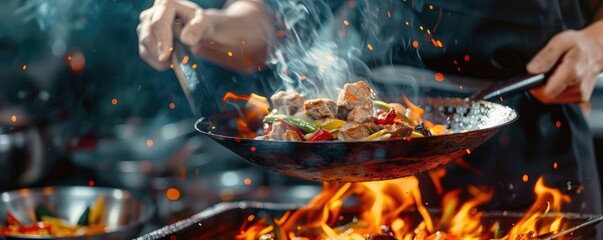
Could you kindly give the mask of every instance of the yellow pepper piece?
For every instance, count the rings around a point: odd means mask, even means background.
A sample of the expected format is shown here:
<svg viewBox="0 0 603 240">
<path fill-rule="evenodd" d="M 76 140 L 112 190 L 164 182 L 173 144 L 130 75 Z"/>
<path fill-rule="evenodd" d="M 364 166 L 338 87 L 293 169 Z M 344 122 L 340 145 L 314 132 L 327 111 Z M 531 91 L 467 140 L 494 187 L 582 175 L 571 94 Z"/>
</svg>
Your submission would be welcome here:
<svg viewBox="0 0 603 240">
<path fill-rule="evenodd" d="M 103 196 L 99 196 L 91 207 L 89 217 L 89 225 L 99 224 L 103 223 L 104 218 L 103 213 L 104 215 L 104 198 Z"/>
<path fill-rule="evenodd" d="M 387 130 L 383 129 L 384 130 L 381 130 L 372 134 L 365 139 L 368 140 L 385 140 L 381 138 L 383 137 L 381 136 L 388 135 L 390 136 L 387 138 L 391 137 L 391 134 L 387 134 Z"/>
<path fill-rule="evenodd" d="M 40 221 L 50 224 L 52 227 L 52 232 L 63 236 L 75 233 L 80 227 L 79 226 L 75 226 L 70 224 L 65 220 L 48 216 L 42 216 Z"/>
<path fill-rule="evenodd" d="M 320 123 L 321 127 L 327 130 L 333 130 L 341 128 L 341 127 L 347 123 L 348 122 L 338 119 L 326 119 L 321 125 Z"/>
<path fill-rule="evenodd" d="M 424 135 L 420 133 L 413 131 L 412 130 L 410 137 L 415 138 L 419 138 L 424 137 Z"/>
</svg>

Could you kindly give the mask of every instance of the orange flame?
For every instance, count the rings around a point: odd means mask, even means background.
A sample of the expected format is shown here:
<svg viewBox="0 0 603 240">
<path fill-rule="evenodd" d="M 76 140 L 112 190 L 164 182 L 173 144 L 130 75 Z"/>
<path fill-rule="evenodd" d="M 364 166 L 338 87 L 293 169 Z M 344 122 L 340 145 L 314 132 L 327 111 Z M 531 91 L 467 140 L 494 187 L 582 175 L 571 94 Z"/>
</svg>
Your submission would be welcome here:
<svg viewBox="0 0 603 240">
<path fill-rule="evenodd" d="M 403 179 L 377 182 L 336 184 L 332 183 L 324 183 L 324 191 L 314 198 L 307 206 L 273 221 L 276 224 L 258 229 L 259 223 L 242 231 L 236 239 L 256 239 L 265 234 L 275 234 L 293 239 L 297 238 L 304 239 L 363 239 L 366 234 L 380 233 L 384 234 L 388 231 L 397 238 L 404 238 L 412 235 L 412 228 L 399 217 L 401 212 L 416 209 L 423 219 L 422 226 L 427 232 L 432 232 L 434 228 L 430 215 L 422 203 L 420 192 L 418 186 L 419 181 L 413 177 Z M 359 208 L 359 220 L 353 221 L 345 227 L 332 227 L 335 222 L 344 218 L 340 216 L 345 200 L 354 195 L 356 195 L 362 204 Z M 312 229 L 317 232 L 312 236 L 304 236 L 304 229 Z M 384 226 L 389 226 L 391 230 L 385 230 Z"/>
<path fill-rule="evenodd" d="M 241 95 L 231 92 L 227 92 L 224 96 L 222 100 L 226 102 L 230 100 L 243 101 L 247 101 L 249 105 L 250 104 L 262 110 L 267 114 L 269 113 L 269 109 L 270 107 L 267 98 L 263 96 L 252 93 L 249 96 L 245 95 Z"/>
<path fill-rule="evenodd" d="M 248 138 L 253 138 L 257 135 L 248 124 L 249 123 L 257 122 L 257 119 L 261 119 L 269 113 L 270 105 L 269 107 L 268 98 L 252 93 L 249 95 L 242 95 L 231 92 L 227 92 L 223 97 L 223 102 L 225 103 L 231 100 L 238 101 L 242 101 L 246 103 L 244 108 L 241 110 L 242 116 L 238 117 L 236 122 L 239 132 L 239 137 Z"/>
<path fill-rule="evenodd" d="M 258 220 L 252 215 L 248 217 L 236 240 L 269 239 L 365 239 L 369 236 L 386 234 L 398 239 L 480 239 L 497 237 L 499 225 L 497 222 L 486 225 L 481 221 L 485 213 L 476 209 L 493 197 L 493 189 L 470 186 L 465 189 L 457 189 L 444 194 L 441 218 L 433 218 L 422 203 L 418 179 L 414 177 L 400 179 L 376 182 L 338 184 L 334 183 L 324 183 L 322 192 L 304 207 L 292 212 L 288 212 L 278 219 L 262 218 Z M 550 233 L 557 233 L 563 226 L 563 220 L 559 213 L 563 202 L 569 202 L 569 198 L 556 189 L 546 187 L 540 178 L 534 189 L 538 199 L 521 220 L 517 222 L 503 239 L 522 239 Z M 348 199 L 355 199 L 358 203 L 356 217 L 346 219 L 344 204 Z M 413 223 L 411 219 L 402 215 L 403 212 L 415 211 L 420 217 L 420 222 Z M 557 213 L 555 218 L 543 218 L 551 212 Z"/>
<path fill-rule="evenodd" d="M 569 196 L 562 194 L 560 190 L 544 186 L 544 181 L 542 177 L 540 177 L 535 186 L 534 192 L 537 196 L 536 200 L 529 210 L 525 214 L 523 218 L 512 228 L 505 239 L 517 239 L 530 238 L 541 235 L 551 233 L 558 233 L 562 227 L 563 219 L 560 214 L 562 204 L 571 202 Z M 556 216 L 554 218 L 543 218 L 550 213 Z"/>
</svg>

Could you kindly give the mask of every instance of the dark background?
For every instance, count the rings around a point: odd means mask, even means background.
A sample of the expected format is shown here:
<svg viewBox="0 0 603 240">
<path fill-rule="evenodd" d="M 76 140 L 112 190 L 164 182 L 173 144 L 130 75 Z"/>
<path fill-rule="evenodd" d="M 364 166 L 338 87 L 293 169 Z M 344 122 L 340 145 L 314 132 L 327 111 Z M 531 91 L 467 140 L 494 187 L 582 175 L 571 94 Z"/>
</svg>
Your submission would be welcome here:
<svg viewBox="0 0 603 240">
<path fill-rule="evenodd" d="M 184 133 L 186 143 L 197 140 L 193 153 L 173 171 L 161 169 L 164 159 L 158 160 L 159 169 L 145 185 L 130 185 L 102 176 L 105 170 L 117 178 L 126 174 L 110 169 L 119 161 L 135 162 L 148 159 L 144 146 L 148 140 L 168 124 L 193 118 L 174 74 L 170 72 L 156 72 L 139 59 L 136 32 L 139 13 L 151 5 L 153 1 L 113 1 L 109 0 L 79 1 L 8 0 L 0 2 L 0 98 L 0 134 L 12 131 L 16 125 L 41 129 L 45 140 L 45 161 L 50 163 L 38 180 L 31 182 L 13 182 L 1 186 L 3 191 L 29 186 L 64 185 L 86 185 L 124 187 L 152 195 L 158 204 L 161 223 L 184 217 L 217 201 L 241 199 L 296 201 L 303 202 L 315 193 L 305 188 L 298 199 L 286 199 L 292 196 L 281 192 L 274 194 L 280 187 L 299 185 L 315 187 L 319 184 L 291 179 L 263 171 L 190 131 Z M 230 71 L 195 57 L 202 77 L 209 81 L 218 99 L 228 91 L 247 93 L 257 90 L 270 94 L 272 90 L 267 83 L 273 81 L 272 73 L 267 69 L 248 75 Z M 599 169 L 603 163 L 603 84 L 598 84 L 592 99 L 593 109 L 589 118 L 594 133 Z M 235 172 L 241 179 L 256 175 L 251 185 L 225 192 L 230 185 L 222 186 L 225 173 L 242 168 L 244 172 Z M 161 146 L 158 140 L 153 150 L 161 152 L 158 156 L 170 155 L 182 147 L 181 142 L 171 145 L 166 140 L 166 148 L 159 150 Z M 163 192 L 170 187 L 180 188 L 184 196 L 177 201 L 166 201 Z M 196 1 L 204 7 L 220 7 L 224 1 Z M 73 61 L 81 55 L 85 61 L 83 68 L 73 68 Z M 136 148 L 141 144 L 144 151 L 122 154 L 125 148 Z M 110 154 L 98 153 L 105 142 L 117 143 L 106 149 Z M 132 134 L 124 130 L 124 126 L 135 126 Z M 10 122 L 13 115 L 17 117 L 17 123 Z M 203 188 L 210 184 L 215 188 Z M 176 108 L 169 108 L 172 102 Z"/>
</svg>

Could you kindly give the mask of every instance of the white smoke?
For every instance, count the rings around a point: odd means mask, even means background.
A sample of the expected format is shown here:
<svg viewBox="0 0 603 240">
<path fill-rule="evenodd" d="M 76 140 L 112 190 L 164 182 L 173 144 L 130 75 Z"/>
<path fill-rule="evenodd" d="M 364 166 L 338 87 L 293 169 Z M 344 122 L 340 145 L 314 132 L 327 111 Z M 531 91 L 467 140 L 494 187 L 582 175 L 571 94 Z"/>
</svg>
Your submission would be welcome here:
<svg viewBox="0 0 603 240">
<path fill-rule="evenodd" d="M 26 0 L 22 7 L 16 10 L 16 14 L 20 15 L 23 21 L 35 21 L 43 32 L 48 32 L 50 39 L 50 44 L 53 55 L 60 56 L 64 54 L 67 49 L 71 31 L 82 29 L 86 24 L 86 16 L 97 9 L 94 7 L 95 1 L 91 0 Z"/>
<path fill-rule="evenodd" d="M 335 99 L 339 91 L 345 83 L 354 82 L 364 80 L 371 84 L 371 72 L 367 64 L 387 64 L 392 62 L 392 46 L 399 38 L 401 43 L 410 43 L 408 34 L 392 23 L 400 21 L 401 13 L 396 11 L 396 6 L 388 1 L 373 1 L 367 0 L 345 1 L 333 15 L 331 2 L 320 0 L 273 0 L 267 2 L 275 17 L 278 37 L 273 42 L 268 65 L 273 67 L 278 78 L 282 81 L 284 90 L 295 89 L 310 98 L 325 97 Z M 392 21 L 394 14 L 398 18 Z"/>
</svg>

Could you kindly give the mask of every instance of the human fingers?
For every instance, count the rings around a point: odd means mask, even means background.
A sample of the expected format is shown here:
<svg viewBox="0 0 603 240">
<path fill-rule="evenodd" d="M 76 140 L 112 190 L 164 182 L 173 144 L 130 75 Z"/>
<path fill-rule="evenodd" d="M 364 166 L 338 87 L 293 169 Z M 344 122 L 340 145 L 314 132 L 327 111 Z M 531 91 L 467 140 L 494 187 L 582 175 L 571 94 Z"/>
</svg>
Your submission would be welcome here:
<svg viewBox="0 0 603 240">
<path fill-rule="evenodd" d="M 140 57 L 152 67 L 157 70 L 164 70 L 170 65 L 166 62 L 161 62 L 158 60 L 157 49 L 157 41 L 152 33 L 150 25 L 150 19 L 152 15 L 151 10 L 146 10 L 141 13 L 140 18 L 141 21 L 137 28 L 139 52 Z"/>
<path fill-rule="evenodd" d="M 571 50 L 561 61 L 558 65 L 549 76 L 545 85 L 531 90 L 530 92 L 540 101 L 546 103 L 553 103 L 555 98 L 569 87 L 571 86 L 569 83 L 574 81 L 576 77 L 575 68 L 575 63 L 570 57 L 570 53 L 573 55 L 574 54 Z"/>
<path fill-rule="evenodd" d="M 170 49 L 172 48 L 173 40 L 173 31 L 172 27 L 175 17 L 176 12 L 175 9 L 175 0 L 159 0 L 155 2 L 153 13 L 151 17 L 150 24 L 150 28 L 156 41 L 156 49 L 157 53 L 158 61 L 162 63 L 167 63 L 169 59 L 170 55 Z"/>
<path fill-rule="evenodd" d="M 575 39 L 576 31 L 572 30 L 568 30 L 554 36 L 529 62 L 526 67 L 528 72 L 535 74 L 547 72 L 553 69 L 555 65 L 561 57 L 566 52 L 574 45 Z"/>
</svg>

